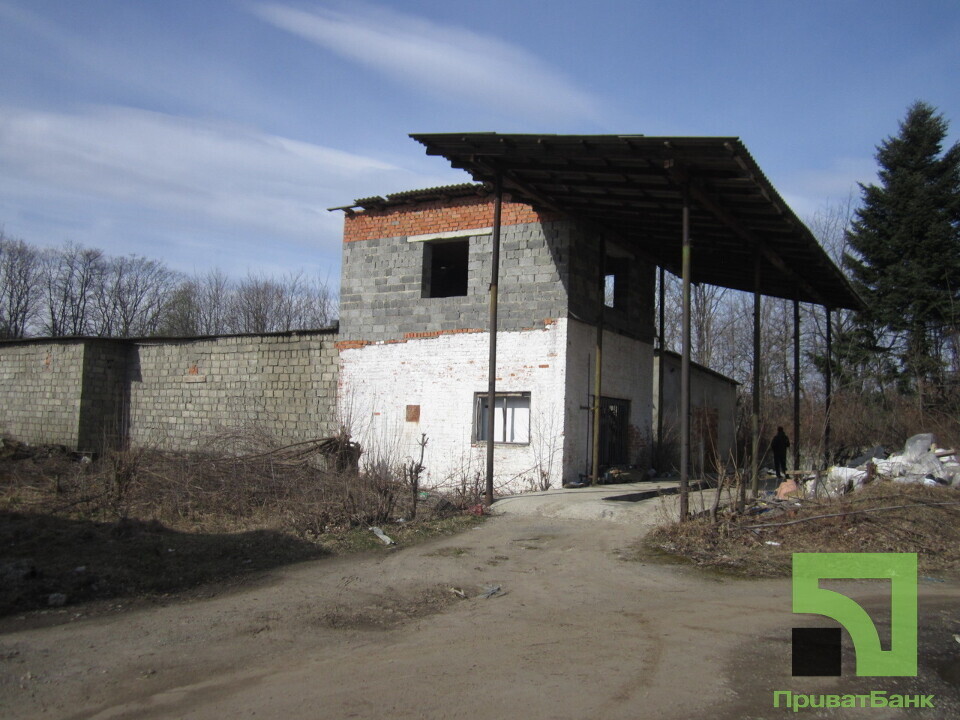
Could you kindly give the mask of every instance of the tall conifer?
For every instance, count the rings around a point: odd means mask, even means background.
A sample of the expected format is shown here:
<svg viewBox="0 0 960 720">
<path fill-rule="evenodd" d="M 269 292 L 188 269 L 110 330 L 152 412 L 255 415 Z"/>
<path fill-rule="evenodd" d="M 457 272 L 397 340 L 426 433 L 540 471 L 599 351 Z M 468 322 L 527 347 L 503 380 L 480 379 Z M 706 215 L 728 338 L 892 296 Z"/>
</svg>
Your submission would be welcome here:
<svg viewBox="0 0 960 720">
<path fill-rule="evenodd" d="M 948 341 L 955 343 L 960 300 L 960 142 L 943 152 L 942 147 L 949 124 L 932 106 L 918 101 L 910 107 L 897 135 L 886 139 L 877 149 L 879 184 L 861 185 L 862 201 L 846 237 L 852 251 L 845 259 L 868 306 L 864 325 L 880 329 L 879 345 L 888 347 L 898 356 L 903 387 L 922 391 L 932 383 L 940 387 Z"/>
</svg>

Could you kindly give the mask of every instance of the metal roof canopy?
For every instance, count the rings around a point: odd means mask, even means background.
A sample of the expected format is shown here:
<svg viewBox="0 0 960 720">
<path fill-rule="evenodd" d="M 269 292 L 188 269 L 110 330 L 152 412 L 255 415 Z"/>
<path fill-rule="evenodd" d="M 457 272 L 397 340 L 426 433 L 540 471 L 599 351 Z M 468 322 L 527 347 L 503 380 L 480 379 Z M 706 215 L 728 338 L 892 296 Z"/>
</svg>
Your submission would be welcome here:
<svg viewBox="0 0 960 720">
<path fill-rule="evenodd" d="M 680 276 L 682 248 L 682 211 L 685 193 L 689 199 L 692 243 L 692 281 L 754 292 L 754 257 L 761 255 L 760 292 L 765 295 L 819 304 L 831 309 L 863 309 L 862 301 L 810 232 L 774 189 L 738 137 L 650 137 L 638 135 L 555 135 L 482 133 L 410 134 L 426 147 L 428 155 L 440 155 L 481 182 L 494 183 L 500 173 L 504 189 L 516 200 L 606 229 L 640 255 Z"/>
</svg>

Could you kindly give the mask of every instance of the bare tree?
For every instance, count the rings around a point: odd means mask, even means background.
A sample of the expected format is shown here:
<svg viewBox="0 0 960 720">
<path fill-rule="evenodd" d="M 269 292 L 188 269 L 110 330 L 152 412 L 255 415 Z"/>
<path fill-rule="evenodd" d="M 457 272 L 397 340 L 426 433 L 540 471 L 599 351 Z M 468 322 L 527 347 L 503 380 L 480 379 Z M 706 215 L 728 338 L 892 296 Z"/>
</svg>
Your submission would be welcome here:
<svg viewBox="0 0 960 720">
<path fill-rule="evenodd" d="M 92 318 L 92 331 L 99 336 L 121 337 L 144 336 L 156 334 L 163 320 L 163 316 L 180 276 L 160 262 L 135 255 L 110 258 L 103 262 L 95 289 Z"/>
<path fill-rule="evenodd" d="M 309 282 L 299 273 L 285 275 L 279 280 L 251 273 L 237 284 L 233 293 L 229 325 L 232 332 L 253 333 L 274 332 L 325 327 L 332 321 L 333 303 L 328 287 L 321 281 Z"/>
<path fill-rule="evenodd" d="M 226 274 L 217 268 L 195 278 L 196 288 L 197 318 L 197 330 L 199 334 L 206 335 L 222 334 L 229 331 L 229 317 L 232 302 L 233 284 Z"/>
<path fill-rule="evenodd" d="M 265 276 L 248 273 L 247 277 L 240 281 L 233 294 L 229 323 L 230 331 L 244 333 L 266 333 L 284 329 L 276 323 L 277 308 L 282 289 L 279 283 Z"/>
<path fill-rule="evenodd" d="M 103 270 L 103 252 L 97 249 L 89 249 L 73 243 L 68 243 L 61 248 L 45 251 L 42 261 L 42 286 L 44 310 L 43 333 L 51 337 L 85 335 L 90 331 L 91 319 L 91 309 L 96 287 Z"/>
<path fill-rule="evenodd" d="M 691 298 L 692 352 L 694 360 L 701 365 L 714 368 L 716 359 L 724 353 L 723 342 L 723 335 L 732 318 L 726 310 L 725 300 L 727 293 L 727 289 L 705 284 L 699 284 L 692 287 Z"/>
<path fill-rule="evenodd" d="M 198 284 L 196 278 L 189 278 L 182 281 L 172 292 L 164 309 L 162 322 L 158 331 L 158 335 L 170 337 L 186 337 L 200 335 L 199 324 Z"/>
<path fill-rule="evenodd" d="M 8 238 L 0 228 L 0 338 L 20 338 L 25 336 L 39 309 L 40 294 L 37 281 L 40 273 L 40 260 L 38 252 L 22 240 Z"/>
</svg>

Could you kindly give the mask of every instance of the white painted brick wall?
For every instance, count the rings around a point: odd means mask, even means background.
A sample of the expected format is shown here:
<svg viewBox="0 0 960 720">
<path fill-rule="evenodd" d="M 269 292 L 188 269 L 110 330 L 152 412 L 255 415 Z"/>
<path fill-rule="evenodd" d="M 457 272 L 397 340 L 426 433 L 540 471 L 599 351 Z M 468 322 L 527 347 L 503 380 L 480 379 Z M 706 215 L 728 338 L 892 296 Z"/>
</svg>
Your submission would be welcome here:
<svg viewBox="0 0 960 720">
<path fill-rule="evenodd" d="M 424 432 L 429 439 L 424 459 L 426 469 L 424 484 L 437 486 L 469 480 L 485 473 L 485 444 L 473 444 L 474 393 L 487 391 L 488 339 L 487 333 L 463 333 L 341 350 L 338 406 L 341 418 L 364 448 L 366 461 L 381 456 L 394 462 L 419 455 L 417 441 Z M 495 491 L 500 495 L 538 488 L 542 470 L 553 487 L 559 487 L 562 480 L 563 427 L 567 321 L 561 319 L 543 329 L 498 333 L 498 391 L 527 391 L 531 393 L 531 442 L 526 445 L 497 445 L 495 452 Z M 420 405 L 420 422 L 406 421 L 406 405 Z"/>
<path fill-rule="evenodd" d="M 564 475 L 569 481 L 590 472 L 590 397 L 593 392 L 596 327 L 570 319 L 568 334 L 567 367 L 567 423 L 565 429 Z M 637 438 L 648 447 L 652 441 L 651 418 L 653 379 L 653 349 L 651 344 L 606 331 L 603 337 L 601 396 L 630 400 L 630 423 Z"/>
</svg>

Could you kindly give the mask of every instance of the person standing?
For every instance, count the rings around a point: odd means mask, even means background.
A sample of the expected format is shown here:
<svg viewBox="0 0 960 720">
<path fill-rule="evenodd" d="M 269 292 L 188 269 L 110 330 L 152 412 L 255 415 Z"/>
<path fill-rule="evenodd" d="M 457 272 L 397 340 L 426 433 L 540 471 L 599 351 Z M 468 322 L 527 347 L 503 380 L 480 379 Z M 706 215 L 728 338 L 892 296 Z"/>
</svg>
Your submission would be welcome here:
<svg viewBox="0 0 960 720">
<path fill-rule="evenodd" d="M 790 441 L 784 431 L 783 427 L 779 426 L 776 434 L 771 443 L 771 447 L 774 457 L 775 472 L 778 479 L 781 479 L 781 472 L 786 475 L 786 463 L 787 451 L 790 446 Z"/>
</svg>

